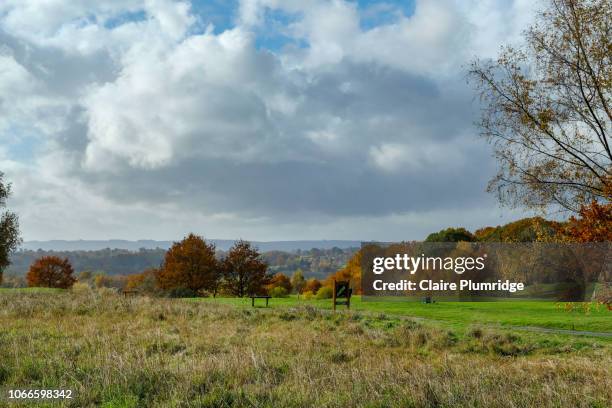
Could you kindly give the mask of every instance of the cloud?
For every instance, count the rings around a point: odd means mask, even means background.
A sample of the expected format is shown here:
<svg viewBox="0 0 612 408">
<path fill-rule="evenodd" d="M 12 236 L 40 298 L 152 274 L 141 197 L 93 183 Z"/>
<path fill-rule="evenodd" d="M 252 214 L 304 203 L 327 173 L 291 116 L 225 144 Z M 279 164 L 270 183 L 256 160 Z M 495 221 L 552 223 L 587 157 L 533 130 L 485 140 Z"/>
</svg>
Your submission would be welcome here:
<svg viewBox="0 0 612 408">
<path fill-rule="evenodd" d="M 509 36 L 514 39 L 527 22 L 520 12 L 529 7 L 527 2 L 417 1 L 413 15 L 390 3 L 384 11 L 393 17 L 364 28 L 364 10 L 358 3 L 343 1 L 243 0 L 235 11 L 235 26 L 217 30 L 186 1 L 150 0 L 72 2 L 61 0 L 41 4 L 33 0 L 8 0 L 0 5 L 0 135 L 3 145 L 0 165 L 15 184 L 15 205 L 21 215 L 26 238 L 165 237 L 176 237 L 188 229 L 213 231 L 216 238 L 241 236 L 253 239 L 320 238 L 408 239 L 443 226 L 444 214 L 499 214 L 483 190 L 496 165 L 472 126 L 475 110 L 471 89 L 465 83 L 464 66 L 473 55 L 493 55 L 495 46 Z M 391 222 L 405 222 L 404 227 L 391 228 Z M 409 229 L 420 215 L 419 228 Z M 345 232 L 333 232 L 332 224 Z"/>
</svg>

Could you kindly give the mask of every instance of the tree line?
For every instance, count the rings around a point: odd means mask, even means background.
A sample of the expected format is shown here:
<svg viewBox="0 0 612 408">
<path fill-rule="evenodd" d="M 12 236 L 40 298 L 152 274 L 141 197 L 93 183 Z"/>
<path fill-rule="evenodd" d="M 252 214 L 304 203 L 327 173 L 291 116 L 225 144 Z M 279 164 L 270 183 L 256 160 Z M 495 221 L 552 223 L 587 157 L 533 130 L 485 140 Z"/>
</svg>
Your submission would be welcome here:
<svg viewBox="0 0 612 408">
<path fill-rule="evenodd" d="M 162 264 L 167 249 L 162 248 L 133 250 L 107 248 L 96 250 L 59 251 L 55 250 L 18 250 L 10 254 L 10 263 L 5 270 L 5 279 L 16 283 L 21 281 L 34 261 L 44 256 L 55 256 L 61 258 L 68 258 L 76 272 L 90 271 L 94 275 L 108 275 L 105 279 L 114 280 L 121 280 L 119 276 L 114 277 L 109 275 L 130 275 L 139 273 L 149 268 L 157 268 Z M 309 250 L 300 250 L 289 252 L 275 250 L 262 252 L 262 258 L 268 265 L 268 272 L 273 273 L 281 272 L 290 275 L 299 270 L 306 276 L 322 279 L 342 267 L 357 249 L 355 248 L 340 248 L 320 249 L 314 248 Z M 216 254 L 217 258 L 223 258 L 227 252 L 216 248 Z"/>
<path fill-rule="evenodd" d="M 214 296 L 221 295 L 239 297 L 270 294 L 275 297 L 283 297 L 292 293 L 303 294 L 308 298 L 313 296 L 326 297 L 331 294 L 318 279 L 305 279 L 302 270 L 296 271 L 291 278 L 282 273 L 270 274 L 266 263 L 257 249 L 245 240 L 238 240 L 223 258 L 216 257 L 215 245 L 194 234 L 190 234 L 181 241 L 174 243 L 166 253 L 160 267 L 147 269 L 141 273 L 115 278 L 102 275 L 95 276 L 85 270 L 76 278 L 73 267 L 68 259 L 55 256 L 43 256 L 32 263 L 26 276 L 28 286 L 37 287 L 71 288 L 75 283 L 98 287 L 111 287 L 129 292 L 136 292 L 177 297 Z"/>
</svg>

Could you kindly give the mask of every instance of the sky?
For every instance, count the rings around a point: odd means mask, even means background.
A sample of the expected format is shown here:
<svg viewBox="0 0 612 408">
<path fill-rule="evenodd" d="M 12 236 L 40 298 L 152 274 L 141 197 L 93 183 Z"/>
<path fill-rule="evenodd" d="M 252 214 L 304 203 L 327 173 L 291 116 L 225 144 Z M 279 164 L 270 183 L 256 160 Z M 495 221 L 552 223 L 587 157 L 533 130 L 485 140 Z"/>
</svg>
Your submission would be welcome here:
<svg viewBox="0 0 612 408">
<path fill-rule="evenodd" d="M 264 240 L 335 239 L 398 241 L 424 238 L 428 233 L 450 226 L 477 227 L 502 224 L 526 215 L 525 210 L 503 207 L 484 190 L 497 171 L 491 148 L 478 134 L 479 103 L 465 73 L 473 58 L 495 58 L 502 44 L 520 45 L 522 32 L 530 25 L 535 5 L 532 0 L 417 0 L 413 1 L 277 0 L 193 1 L 155 0 L 3 0 L 0 4 L 0 169 L 14 188 L 8 207 L 19 215 L 24 240 L 75 239 L 178 239 L 191 231 L 209 238 Z"/>
</svg>

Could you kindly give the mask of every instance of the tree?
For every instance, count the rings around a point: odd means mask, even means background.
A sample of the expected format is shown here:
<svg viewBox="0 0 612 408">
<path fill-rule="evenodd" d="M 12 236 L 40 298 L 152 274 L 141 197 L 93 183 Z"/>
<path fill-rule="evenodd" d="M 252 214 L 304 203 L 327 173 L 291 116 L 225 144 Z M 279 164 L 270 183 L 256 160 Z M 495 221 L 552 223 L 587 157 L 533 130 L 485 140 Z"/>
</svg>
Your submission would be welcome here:
<svg viewBox="0 0 612 408">
<path fill-rule="evenodd" d="M 333 281 L 349 281 L 354 293 L 361 294 L 361 280 L 362 272 L 361 268 L 362 252 L 360 249 L 350 258 L 346 265 L 335 273 L 329 276 L 325 281 L 325 285 L 329 287 L 333 287 Z"/>
<path fill-rule="evenodd" d="M 303 291 L 306 292 L 311 292 L 312 294 L 316 294 L 321 287 L 323 286 L 321 282 L 318 279 L 312 278 L 308 280 L 307 280 Z"/>
<path fill-rule="evenodd" d="M 270 280 L 270 282 L 267 286 L 268 290 L 271 290 L 277 287 L 281 287 L 285 289 L 286 293 L 291 293 L 292 289 L 292 284 L 290 279 L 284 274 L 279 272 L 273 276 Z"/>
<path fill-rule="evenodd" d="M 532 218 L 524 218 L 501 226 L 493 227 L 486 227 L 476 230 L 474 233 L 476 240 L 482 242 L 531 242 L 547 240 L 555 235 L 556 231 L 556 222 L 546 220 L 540 217 L 534 217 Z"/>
<path fill-rule="evenodd" d="M 297 295 L 301 294 L 305 285 L 305 280 L 302 269 L 297 269 L 293 274 L 291 278 L 291 283 L 294 290 Z"/>
<path fill-rule="evenodd" d="M 475 237 L 468 231 L 464 228 L 448 228 L 435 233 L 429 234 L 425 241 L 426 242 L 459 242 L 463 241 L 467 242 L 471 242 L 475 241 Z"/>
<path fill-rule="evenodd" d="M 579 242 L 608 242 L 612 241 L 612 182 L 605 187 L 604 193 L 608 199 L 608 203 L 602 204 L 594 200 L 588 205 L 582 205 L 579 214 L 579 219 L 573 216 L 565 223 L 558 228 L 559 236 L 562 241 Z"/>
<path fill-rule="evenodd" d="M 40 287 L 61 288 L 66 289 L 71 287 L 76 280 L 73 276 L 74 270 L 67 258 L 61 258 L 54 256 L 46 256 L 40 258 L 32 264 L 26 276 L 29 287 Z"/>
<path fill-rule="evenodd" d="M 157 284 L 159 288 L 166 290 L 174 290 L 187 289 L 193 293 L 203 290 L 207 290 L 214 291 L 220 276 L 220 269 L 219 264 L 215 256 L 215 248 L 214 244 L 209 244 L 201 237 L 191 233 L 180 242 L 175 242 L 172 246 L 166 253 L 163 264 L 157 275 Z"/>
<path fill-rule="evenodd" d="M 573 242 L 612 242 L 612 205 L 602 205 L 594 201 L 588 206 L 583 206 L 579 212 L 580 218 L 572 217 L 560 229 L 561 240 Z"/>
<path fill-rule="evenodd" d="M 125 290 L 138 291 L 136 292 L 153 294 L 157 292 L 157 277 L 160 271 L 156 268 L 149 268 L 141 273 L 128 275 L 126 278 Z"/>
<path fill-rule="evenodd" d="M 10 263 L 10 254 L 15 251 L 21 242 L 19 234 L 19 226 L 17 214 L 5 210 L 0 216 L 0 284 L 2 281 L 3 271 Z M 0 171 L 0 208 L 6 208 L 6 201 L 11 193 L 11 185 L 4 182 L 4 174 Z"/>
<path fill-rule="evenodd" d="M 267 264 L 263 261 L 259 252 L 247 241 L 239 240 L 232 246 L 223 262 L 224 285 L 227 291 L 234 296 L 243 297 L 247 295 L 260 294 L 265 292 L 265 287 L 269 282 L 269 278 L 267 275 Z"/>
<path fill-rule="evenodd" d="M 494 146 L 495 154 L 500 164 L 499 172 L 489 185 L 489 190 L 495 192 L 502 202 L 543 208 L 553 205 L 574 212 L 593 200 L 609 202 L 603 191 L 612 181 L 612 149 L 610 137 L 612 118 L 611 96 L 612 80 L 611 57 L 612 5 L 610 0 L 549 0 L 547 8 L 538 14 L 536 22 L 525 34 L 526 45 L 520 49 L 505 47 L 496 62 L 474 61 L 469 74 L 475 82 L 484 105 L 480 126 L 482 135 Z"/>
</svg>

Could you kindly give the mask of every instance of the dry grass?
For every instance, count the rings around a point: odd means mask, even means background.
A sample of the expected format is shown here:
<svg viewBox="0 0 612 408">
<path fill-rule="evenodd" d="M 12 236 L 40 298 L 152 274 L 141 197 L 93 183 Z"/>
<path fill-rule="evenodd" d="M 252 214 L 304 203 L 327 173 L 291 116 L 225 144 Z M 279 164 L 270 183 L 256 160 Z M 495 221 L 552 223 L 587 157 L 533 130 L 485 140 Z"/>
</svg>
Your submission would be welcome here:
<svg viewBox="0 0 612 408">
<path fill-rule="evenodd" d="M 394 317 L 353 313 L 333 313 L 306 307 L 282 310 L 244 309 L 206 303 L 144 298 L 122 298 L 109 293 L 84 293 L 74 294 L 0 294 L 0 389 L 71 388 L 77 397 L 68 406 L 147 407 L 305 406 L 432 407 L 480 406 L 519 407 L 608 407 L 612 399 L 612 345 L 601 341 L 529 334 L 519 334 L 475 328 L 462 333 Z"/>
</svg>

